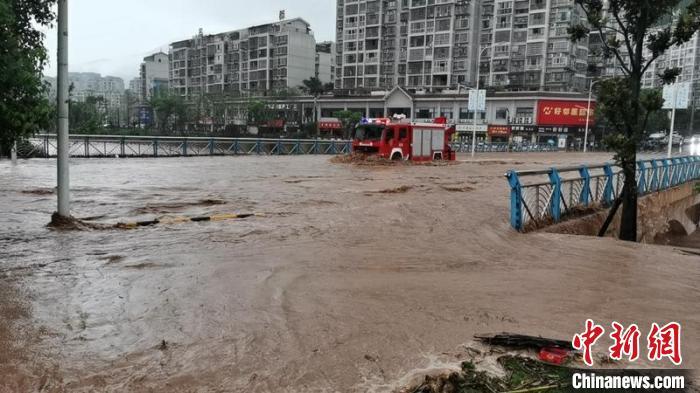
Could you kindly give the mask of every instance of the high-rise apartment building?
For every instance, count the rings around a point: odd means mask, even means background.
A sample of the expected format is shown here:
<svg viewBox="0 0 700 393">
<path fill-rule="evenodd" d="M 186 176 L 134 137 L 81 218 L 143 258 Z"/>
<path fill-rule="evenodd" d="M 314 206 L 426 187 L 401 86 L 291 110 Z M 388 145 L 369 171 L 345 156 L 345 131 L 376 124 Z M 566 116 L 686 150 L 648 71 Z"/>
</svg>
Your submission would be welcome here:
<svg viewBox="0 0 700 393">
<path fill-rule="evenodd" d="M 334 82 L 335 74 L 335 59 L 336 51 L 334 42 L 327 41 L 316 44 L 315 76 L 324 84 Z"/>
<path fill-rule="evenodd" d="M 569 27 L 585 21 L 584 11 L 571 0 L 481 0 L 480 41 L 485 54 L 481 58 L 481 79 L 487 85 L 500 86 L 513 90 L 581 91 L 587 89 L 588 53 L 588 41 L 572 43 L 568 32 Z"/>
<path fill-rule="evenodd" d="M 681 45 L 676 45 L 669 49 L 656 60 L 649 68 L 643 77 L 643 88 L 662 88 L 663 82 L 659 76 L 667 69 L 678 68 L 682 70 L 678 77 L 677 81 L 683 83 L 690 83 L 689 109 L 690 113 L 690 120 L 688 124 L 688 128 L 694 128 L 694 125 L 696 116 L 695 112 L 700 108 L 700 33 L 696 32 L 691 40 Z M 652 56 L 647 49 L 645 53 L 646 58 Z M 687 126 L 684 124 L 678 126 L 682 128 Z"/>
<path fill-rule="evenodd" d="M 345 89 L 364 88 L 389 88 L 398 85 L 412 89 L 439 90 L 474 84 L 476 80 L 476 60 L 481 51 L 480 75 L 482 86 L 491 85 L 516 90 L 540 90 L 565 91 L 585 89 L 588 55 L 587 41 L 575 44 L 570 41 L 567 28 L 584 19 L 582 10 L 571 0 L 337 0 L 337 54 L 336 87 Z"/>
<path fill-rule="evenodd" d="M 365 88 L 370 89 L 382 88 L 389 89 L 397 85 L 415 89 L 429 89 L 438 90 L 459 84 L 467 84 L 475 80 L 476 68 L 475 54 L 478 31 L 475 27 L 475 18 L 478 13 L 478 1 L 471 0 L 338 0 L 336 39 L 337 53 L 336 88 L 345 89 Z"/>
<path fill-rule="evenodd" d="M 239 92 L 260 92 L 270 90 L 279 90 L 301 86 L 303 80 L 315 75 L 315 40 L 309 24 L 302 19 L 296 18 L 213 35 L 206 35 L 200 30 L 199 34 L 191 39 L 172 43 L 170 47 L 170 87 L 173 92 L 188 97 L 198 96 L 206 93 Z"/>
<path fill-rule="evenodd" d="M 139 78 L 140 84 L 138 93 L 142 102 L 147 102 L 155 95 L 168 90 L 169 76 L 169 56 L 161 51 L 144 58 L 139 70 Z"/>
<path fill-rule="evenodd" d="M 101 98 L 106 110 L 116 110 L 121 108 L 125 87 L 123 79 L 118 77 L 108 76 L 103 76 L 98 73 L 86 72 L 69 72 L 70 92 L 70 96 L 71 100 L 79 102 L 85 102 L 88 97 Z M 52 96 L 55 95 L 56 79 L 52 77 L 44 77 L 44 80 L 51 85 L 50 91 Z"/>
</svg>

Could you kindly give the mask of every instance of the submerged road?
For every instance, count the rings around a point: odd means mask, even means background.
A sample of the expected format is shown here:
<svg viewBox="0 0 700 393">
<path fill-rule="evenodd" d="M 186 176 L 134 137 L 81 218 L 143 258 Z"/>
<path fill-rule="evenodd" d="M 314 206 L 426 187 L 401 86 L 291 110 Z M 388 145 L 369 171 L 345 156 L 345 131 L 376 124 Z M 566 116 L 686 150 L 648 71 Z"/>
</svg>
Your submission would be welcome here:
<svg viewBox="0 0 700 393">
<path fill-rule="evenodd" d="M 29 160 L 16 167 L 0 161 L 0 392 L 47 391 L 94 392 L 349 392 L 392 391 L 423 370 L 459 362 L 474 334 L 507 331 L 566 339 L 582 329 L 587 317 L 609 326 L 610 321 L 639 324 L 645 333 L 650 323 L 677 320 L 683 324 L 684 367 L 700 368 L 700 259 L 669 247 L 621 243 L 613 240 L 544 233 L 518 234 L 510 229 L 508 218 L 509 191 L 502 174 L 511 168 L 530 169 L 609 160 L 608 154 L 532 154 L 482 155 L 479 161 L 446 166 L 367 167 L 332 163 L 323 156 L 99 160 L 74 160 L 72 166 L 73 214 L 100 223 L 171 217 L 235 213 L 261 213 L 246 220 L 174 224 L 131 230 L 53 231 L 44 227 L 55 208 L 55 160 Z"/>
</svg>

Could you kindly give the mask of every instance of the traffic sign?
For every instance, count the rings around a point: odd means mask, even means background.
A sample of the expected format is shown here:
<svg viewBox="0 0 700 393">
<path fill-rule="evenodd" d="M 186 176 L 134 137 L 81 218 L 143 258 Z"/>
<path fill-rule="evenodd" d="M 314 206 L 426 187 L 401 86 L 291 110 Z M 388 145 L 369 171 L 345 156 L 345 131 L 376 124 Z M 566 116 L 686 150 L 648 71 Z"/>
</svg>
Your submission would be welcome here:
<svg viewBox="0 0 700 393">
<path fill-rule="evenodd" d="M 486 110 L 486 90 L 480 90 L 470 90 L 469 95 L 468 110 L 473 112 L 478 111 L 482 112 Z"/>
<path fill-rule="evenodd" d="M 674 109 L 673 103 L 674 97 L 677 94 L 675 109 L 687 109 L 689 105 L 690 89 L 690 82 L 683 82 L 664 86 L 663 94 L 664 104 L 663 109 Z M 678 89 L 676 94 L 675 89 Z"/>
</svg>

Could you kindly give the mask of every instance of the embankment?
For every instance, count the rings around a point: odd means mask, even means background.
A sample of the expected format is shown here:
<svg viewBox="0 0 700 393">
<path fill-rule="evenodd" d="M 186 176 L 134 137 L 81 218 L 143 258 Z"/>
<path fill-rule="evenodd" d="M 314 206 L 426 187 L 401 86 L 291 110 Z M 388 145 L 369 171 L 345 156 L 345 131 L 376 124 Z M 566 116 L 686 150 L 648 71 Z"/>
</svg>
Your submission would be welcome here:
<svg viewBox="0 0 700 393">
<path fill-rule="evenodd" d="M 683 184 L 668 190 L 650 194 L 639 199 L 638 214 L 639 214 L 638 237 L 639 241 L 645 243 L 666 243 L 666 239 L 670 236 L 687 236 L 692 234 L 697 230 L 700 219 L 700 194 L 695 190 L 697 182 Z M 604 209 L 589 215 L 565 221 L 542 229 L 543 232 L 592 236 L 597 235 L 609 213 L 609 209 Z M 614 236 L 618 234 L 621 210 L 619 208 L 616 218 L 610 226 L 607 235 Z"/>
</svg>

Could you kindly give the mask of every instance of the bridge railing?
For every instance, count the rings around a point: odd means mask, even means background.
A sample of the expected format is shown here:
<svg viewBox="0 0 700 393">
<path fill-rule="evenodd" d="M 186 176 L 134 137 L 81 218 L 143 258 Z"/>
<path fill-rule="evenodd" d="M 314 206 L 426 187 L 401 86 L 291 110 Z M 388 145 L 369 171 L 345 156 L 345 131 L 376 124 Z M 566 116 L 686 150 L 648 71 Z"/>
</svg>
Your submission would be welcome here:
<svg viewBox="0 0 700 393">
<path fill-rule="evenodd" d="M 479 153 L 492 152 L 546 152 L 559 151 L 558 147 L 547 144 L 526 144 L 504 143 L 478 143 L 476 147 L 475 151 Z M 459 153 L 470 153 L 472 144 L 468 142 L 454 142 L 450 144 L 453 150 Z"/>
<path fill-rule="evenodd" d="M 344 140 L 251 138 L 197 137 L 171 137 L 96 135 L 70 135 L 69 139 L 70 145 L 69 150 L 72 157 L 164 157 L 187 156 L 242 155 L 291 155 L 314 154 L 345 154 L 351 152 L 351 141 Z M 27 153 L 47 157 L 55 157 L 57 153 L 57 145 L 56 134 L 42 134 L 28 140 L 35 150 Z"/>
<path fill-rule="evenodd" d="M 522 231 L 545 224 L 559 222 L 568 215 L 590 209 L 611 206 L 622 192 L 624 181 L 622 169 L 614 164 L 557 168 L 551 168 L 544 170 L 520 171 L 511 170 L 506 175 L 511 191 L 511 201 L 510 212 L 511 226 L 518 231 Z M 665 190 L 693 180 L 700 179 L 700 157 L 687 156 L 670 159 L 655 159 L 638 161 L 636 172 L 637 187 L 639 195 Z"/>
</svg>

